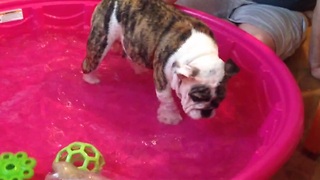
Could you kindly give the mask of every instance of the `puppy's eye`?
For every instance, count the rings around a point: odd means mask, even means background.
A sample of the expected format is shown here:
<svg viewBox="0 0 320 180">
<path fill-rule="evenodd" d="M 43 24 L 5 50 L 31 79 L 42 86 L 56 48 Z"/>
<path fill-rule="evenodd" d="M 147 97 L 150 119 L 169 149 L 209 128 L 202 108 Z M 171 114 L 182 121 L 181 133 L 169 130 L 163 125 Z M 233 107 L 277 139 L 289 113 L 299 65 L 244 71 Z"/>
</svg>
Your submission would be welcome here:
<svg viewBox="0 0 320 180">
<path fill-rule="evenodd" d="M 192 87 L 190 92 L 189 93 L 190 98 L 195 102 L 206 102 L 210 101 L 211 97 L 211 93 L 209 88 L 203 85 L 197 85 L 199 86 L 194 86 Z"/>
<path fill-rule="evenodd" d="M 192 101 L 196 102 L 200 102 L 201 100 L 201 98 L 192 94 L 189 94 L 189 95 L 192 100 Z"/>
<path fill-rule="evenodd" d="M 209 96 L 204 96 L 200 94 L 189 94 L 189 95 L 192 100 L 192 101 L 197 102 L 206 102 L 210 101 L 211 97 Z"/>
</svg>

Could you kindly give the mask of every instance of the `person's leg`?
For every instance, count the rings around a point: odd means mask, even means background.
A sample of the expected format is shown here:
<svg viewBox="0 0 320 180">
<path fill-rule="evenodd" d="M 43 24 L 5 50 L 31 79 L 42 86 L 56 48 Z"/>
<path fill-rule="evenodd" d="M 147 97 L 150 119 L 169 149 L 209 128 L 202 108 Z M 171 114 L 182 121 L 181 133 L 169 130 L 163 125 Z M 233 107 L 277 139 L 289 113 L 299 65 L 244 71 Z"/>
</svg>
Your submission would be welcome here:
<svg viewBox="0 0 320 180">
<path fill-rule="evenodd" d="M 314 11 L 312 22 L 312 26 L 311 39 L 309 53 L 309 60 L 312 74 L 315 78 L 320 79 L 320 0 L 317 0 L 317 4 Z"/>
<path fill-rule="evenodd" d="M 199 10 L 206 13 L 213 15 L 220 18 L 226 19 L 233 9 L 238 7 L 242 5 L 250 2 L 251 4 L 251 0 L 177 0 L 176 3 L 176 4 L 187 7 Z M 166 1 L 171 1 L 169 0 L 163 0 Z"/>
<path fill-rule="evenodd" d="M 256 38 L 262 42 L 274 51 L 276 50 L 275 43 L 271 35 L 267 32 L 262 29 L 250 24 L 244 23 L 242 25 L 241 23 L 238 27 L 243 30 L 252 35 Z"/>
<path fill-rule="evenodd" d="M 236 24 L 242 29 L 255 37 L 271 48 L 280 58 L 285 59 L 293 54 L 303 41 L 305 36 L 305 32 L 307 25 L 307 21 L 304 15 L 301 13 L 278 7 L 261 4 L 252 3 L 254 4 L 249 4 L 236 8 L 230 16 L 229 19 L 232 22 Z"/>
</svg>

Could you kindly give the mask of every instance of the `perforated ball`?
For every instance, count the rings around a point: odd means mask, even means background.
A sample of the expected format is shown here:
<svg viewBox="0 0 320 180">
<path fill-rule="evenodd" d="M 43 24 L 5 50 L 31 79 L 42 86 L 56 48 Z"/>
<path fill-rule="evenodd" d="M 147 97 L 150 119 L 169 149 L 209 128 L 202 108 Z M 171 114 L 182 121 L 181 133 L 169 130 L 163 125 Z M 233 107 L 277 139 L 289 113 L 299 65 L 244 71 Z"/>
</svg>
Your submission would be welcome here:
<svg viewBox="0 0 320 180">
<path fill-rule="evenodd" d="M 75 142 L 73 143 L 72 143 L 66 147 L 59 151 L 55 159 L 55 162 L 59 162 L 63 161 L 71 163 L 76 167 L 82 170 L 93 172 L 97 172 L 101 171 L 102 168 L 105 163 L 104 159 L 101 153 L 92 145 L 87 143 L 79 142 Z"/>
</svg>

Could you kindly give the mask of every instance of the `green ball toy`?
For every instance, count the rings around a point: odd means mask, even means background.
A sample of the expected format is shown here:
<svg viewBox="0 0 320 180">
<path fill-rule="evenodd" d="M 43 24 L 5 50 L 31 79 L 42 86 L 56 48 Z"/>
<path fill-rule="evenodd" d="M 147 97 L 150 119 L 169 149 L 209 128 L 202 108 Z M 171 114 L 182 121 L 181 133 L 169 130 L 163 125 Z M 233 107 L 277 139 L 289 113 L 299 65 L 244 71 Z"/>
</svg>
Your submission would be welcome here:
<svg viewBox="0 0 320 180">
<path fill-rule="evenodd" d="M 87 143 L 79 142 L 75 142 L 70 144 L 66 147 L 59 151 L 54 161 L 55 162 L 67 162 L 72 164 L 79 169 L 86 171 L 93 172 L 99 172 L 103 169 L 102 168 L 105 163 L 104 159 L 101 153 L 92 145 Z"/>
<path fill-rule="evenodd" d="M 31 179 L 34 175 L 34 168 L 36 165 L 36 160 L 33 158 L 28 157 L 27 153 L 23 152 L 18 152 L 15 154 L 9 152 L 5 152 L 5 153 L 0 154 L 0 180 L 22 180 Z"/>
</svg>

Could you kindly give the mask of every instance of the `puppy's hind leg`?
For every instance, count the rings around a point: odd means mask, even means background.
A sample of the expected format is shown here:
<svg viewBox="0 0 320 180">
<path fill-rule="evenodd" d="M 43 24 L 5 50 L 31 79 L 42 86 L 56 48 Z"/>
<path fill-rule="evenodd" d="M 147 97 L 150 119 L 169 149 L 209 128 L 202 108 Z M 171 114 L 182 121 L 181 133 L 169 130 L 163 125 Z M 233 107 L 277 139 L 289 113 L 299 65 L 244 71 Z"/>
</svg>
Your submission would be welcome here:
<svg viewBox="0 0 320 180">
<path fill-rule="evenodd" d="M 101 81 L 95 76 L 95 72 L 101 62 L 104 58 L 107 53 L 110 49 L 114 41 L 120 37 L 120 33 L 121 31 L 120 26 L 116 18 L 115 13 L 116 5 L 109 5 L 115 7 L 110 9 L 106 11 L 101 3 L 96 9 L 93 15 L 92 20 L 92 26 L 90 34 L 87 43 L 86 56 L 82 64 L 83 78 L 85 81 L 91 84 L 95 84 Z M 112 11 L 112 13 L 108 13 L 108 11 Z"/>
<path fill-rule="evenodd" d="M 93 27 L 90 34 L 87 44 L 86 56 L 82 64 L 83 78 L 85 81 L 91 84 L 95 84 L 100 82 L 100 81 L 97 76 L 96 78 L 95 72 L 103 58 L 106 53 L 105 51 L 107 50 L 108 42 L 106 35 L 101 31 L 97 29 L 99 28 Z"/>
</svg>

